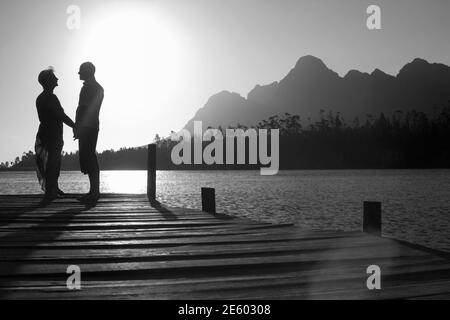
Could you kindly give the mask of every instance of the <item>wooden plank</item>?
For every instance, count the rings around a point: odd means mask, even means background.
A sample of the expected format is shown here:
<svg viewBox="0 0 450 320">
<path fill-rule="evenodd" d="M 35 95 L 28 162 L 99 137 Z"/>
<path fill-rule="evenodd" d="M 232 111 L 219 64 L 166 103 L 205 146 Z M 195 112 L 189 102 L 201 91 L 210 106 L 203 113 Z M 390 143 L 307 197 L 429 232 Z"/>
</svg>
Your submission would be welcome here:
<svg viewBox="0 0 450 320">
<path fill-rule="evenodd" d="M 362 244 L 388 244 L 391 242 L 378 242 L 371 238 L 357 237 L 352 237 L 352 241 L 347 241 L 333 237 L 329 238 L 327 237 L 305 238 L 301 236 L 285 234 L 279 234 L 271 232 L 256 232 L 250 233 L 243 233 L 241 232 L 229 233 L 204 232 L 195 234 L 191 232 L 184 235 L 173 233 L 173 237 L 169 235 L 164 231 L 159 238 L 156 234 L 149 238 L 150 232 L 141 233 L 142 237 L 137 234 L 132 234 L 127 237 L 104 237 L 98 234 L 80 238 L 73 235 L 69 238 L 42 238 L 37 242 L 24 241 L 22 238 L 1 242 L 0 248 L 13 248 L 24 247 L 37 248 L 47 247 L 56 249 L 65 247 L 70 248 L 78 246 L 85 248 L 91 246 L 91 247 L 111 245 L 116 246 L 134 244 L 141 244 L 142 246 L 161 245 L 201 245 L 210 244 L 214 245 L 239 244 L 256 244 L 261 243 L 265 245 L 271 242 L 277 242 L 280 246 L 284 242 L 292 243 L 296 242 L 296 245 L 305 249 L 311 249 L 313 244 L 315 249 L 319 247 L 332 248 L 336 248 Z"/>
<path fill-rule="evenodd" d="M 51 254 L 57 257 L 62 256 L 65 252 L 69 255 L 76 255 L 88 257 L 97 253 L 107 254 L 109 251 L 113 255 L 119 254 L 118 250 L 131 254 L 134 250 L 139 254 L 145 256 L 151 253 L 156 255 L 160 249 L 165 255 L 169 252 L 173 253 L 186 251 L 193 254 L 203 252 L 222 253 L 234 250 L 238 252 L 270 252 L 274 250 L 288 250 L 301 252 L 320 251 L 328 251 L 332 250 L 334 255 L 342 254 L 342 250 L 355 250 L 361 248 L 365 250 L 373 250 L 382 249 L 386 252 L 391 251 L 394 255 L 399 252 L 397 244 L 390 241 L 380 242 L 370 238 L 363 237 L 341 243 L 327 239 L 316 240 L 286 239 L 279 235 L 271 239 L 267 236 L 257 237 L 239 236 L 209 237 L 205 238 L 183 239 L 174 238 L 161 240 L 130 240 L 126 241 L 114 240 L 110 241 L 70 242 L 55 242 L 25 246 L 17 243 L 7 246 L 3 244 L 0 248 L 0 262 L 14 257 L 18 258 L 27 254 L 27 258 L 38 257 L 42 254 L 47 256 Z M 409 248 L 402 248 L 401 253 L 410 252 L 419 255 L 428 255 L 427 253 Z M 32 255 L 28 254 L 32 248 Z"/>
<path fill-rule="evenodd" d="M 83 282 L 82 297 L 93 298 L 100 296 L 107 296 L 111 297 L 118 296 L 135 295 L 148 298 L 165 296 L 169 298 L 175 296 L 185 299 L 199 298 L 203 295 L 209 294 L 211 298 L 235 298 L 239 299 L 254 298 L 285 298 L 292 299 L 292 294 L 297 297 L 300 295 L 304 298 L 316 297 L 339 299 L 351 298 L 355 293 L 366 298 L 377 298 L 381 295 L 385 298 L 398 296 L 404 288 L 409 288 L 407 294 L 416 298 L 422 295 L 439 294 L 447 294 L 449 281 L 415 281 L 407 283 L 403 280 L 393 280 L 385 281 L 383 290 L 371 292 L 365 288 L 365 277 L 361 275 L 361 267 L 350 272 L 343 271 L 348 277 L 335 281 L 343 272 L 339 268 L 335 270 L 329 270 L 325 273 L 311 272 L 307 270 L 277 277 L 260 276 L 245 278 L 241 277 L 237 278 L 191 279 L 145 280 L 109 281 Z M 66 298 L 79 296 L 80 292 L 69 291 L 65 287 L 63 281 L 55 282 L 50 285 L 41 286 L 30 282 L 25 286 L 19 287 L 1 288 L 0 294 L 17 293 L 21 291 L 28 291 L 27 295 L 31 294 L 38 298 L 44 291 L 49 294 L 58 293 Z M 424 292 L 416 290 L 418 286 L 432 287 Z M 395 278 L 396 272 L 391 272 L 390 277 Z"/>
<path fill-rule="evenodd" d="M 186 256 L 179 260 L 160 259 L 156 261 L 124 262 L 119 261 L 107 262 L 80 263 L 78 264 L 84 273 L 93 272 L 114 272 L 135 270 L 133 271 L 148 272 L 174 269 L 187 271 L 191 268 L 199 269 L 218 268 L 270 267 L 274 267 L 286 265 L 293 265 L 297 266 L 303 263 L 322 263 L 325 258 L 328 263 L 335 263 L 336 261 L 355 260 L 359 260 L 363 259 L 375 261 L 376 259 L 389 258 L 393 257 L 392 252 L 384 253 L 379 250 L 375 251 L 359 250 L 349 250 L 338 256 L 328 254 L 313 252 L 306 254 L 286 254 L 274 255 L 266 257 L 256 256 L 217 258 L 208 255 L 207 259 L 201 259 L 194 257 L 188 260 Z M 67 262 L 61 261 L 57 261 L 50 263 L 45 263 L 39 262 L 35 263 L 30 261 L 24 264 L 17 262 L 3 262 L 0 266 L 0 276 L 11 275 L 13 271 L 14 274 L 33 275 L 57 274 L 63 272 L 67 266 Z M 400 252 L 394 257 L 401 257 L 420 256 L 418 252 Z M 424 257 L 431 258 L 429 256 L 423 255 Z"/>
<path fill-rule="evenodd" d="M 198 210 L 181 208 L 152 209 L 144 195 L 104 195 L 95 208 L 86 209 L 75 199 L 75 195 L 68 195 L 45 207 L 36 207 L 42 195 L 0 196 L 0 298 L 55 298 L 60 299 L 133 298 L 232 299 L 289 298 L 396 298 L 445 297 L 449 296 L 450 260 L 445 254 L 389 239 L 375 237 L 357 232 L 306 230 L 287 224 L 281 226 L 223 215 L 212 216 Z M 364 269 L 370 264 L 379 264 L 383 271 L 383 293 L 371 292 L 365 287 L 366 274 Z M 65 288 L 66 266 L 75 262 L 82 268 L 83 291 L 70 291 Z"/>
<path fill-rule="evenodd" d="M 273 281 L 279 280 L 296 281 L 301 281 L 301 283 L 310 283 L 313 278 L 315 282 L 332 281 L 338 279 L 362 279 L 365 284 L 365 270 L 367 266 L 363 261 L 357 263 L 336 265 L 332 266 L 311 265 L 307 268 L 295 269 L 282 272 L 276 272 L 269 270 L 259 273 L 226 273 L 219 276 L 212 274 L 206 274 L 197 275 L 187 278 L 182 275 L 178 278 L 168 278 L 158 275 L 157 277 L 141 279 L 112 280 L 107 278 L 101 281 L 83 277 L 84 286 L 94 288 L 123 287 L 146 286 L 162 286 L 174 284 L 187 286 L 198 285 L 202 285 L 204 289 L 217 289 L 220 285 L 223 289 L 252 287 L 261 285 L 261 281 L 267 281 L 266 284 L 270 284 Z M 393 276 L 398 275 L 405 277 L 405 275 L 411 276 L 415 273 L 419 273 L 425 271 L 433 275 L 435 270 L 442 271 L 442 267 L 434 266 L 434 270 L 429 270 L 417 259 L 411 259 L 406 261 L 390 260 L 378 261 L 389 277 L 388 282 L 393 283 Z M 40 280 L 0 278 L 0 287 L 4 289 L 13 287 L 18 288 L 35 287 L 49 287 L 66 286 L 63 281 L 55 279 Z"/>
</svg>

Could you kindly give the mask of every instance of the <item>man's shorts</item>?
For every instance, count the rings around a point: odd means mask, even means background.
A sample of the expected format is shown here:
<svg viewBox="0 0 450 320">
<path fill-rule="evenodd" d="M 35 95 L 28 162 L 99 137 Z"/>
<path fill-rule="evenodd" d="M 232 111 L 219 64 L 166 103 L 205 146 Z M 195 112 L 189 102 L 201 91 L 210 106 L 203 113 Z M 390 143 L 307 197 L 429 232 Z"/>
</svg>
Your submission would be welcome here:
<svg viewBox="0 0 450 320">
<path fill-rule="evenodd" d="M 98 172 L 99 170 L 98 162 L 96 154 L 96 147 L 98 136 L 98 129 L 84 127 L 79 129 L 79 154 L 80 168 L 82 173 L 86 174 Z"/>
</svg>

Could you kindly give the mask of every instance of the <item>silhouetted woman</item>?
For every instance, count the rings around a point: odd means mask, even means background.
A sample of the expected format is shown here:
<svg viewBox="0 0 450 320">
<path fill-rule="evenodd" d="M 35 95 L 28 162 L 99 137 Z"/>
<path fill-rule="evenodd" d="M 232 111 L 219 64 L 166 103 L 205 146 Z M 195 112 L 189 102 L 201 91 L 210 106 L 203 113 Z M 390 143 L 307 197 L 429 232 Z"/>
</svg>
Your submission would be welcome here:
<svg viewBox="0 0 450 320">
<path fill-rule="evenodd" d="M 40 185 L 45 193 L 45 200 L 51 200 L 64 193 L 58 188 L 58 180 L 60 172 L 61 162 L 61 155 L 63 144 L 63 123 L 73 128 L 75 123 L 65 114 L 57 97 L 53 92 L 54 88 L 58 85 L 58 79 L 54 74 L 54 70 L 50 68 L 40 72 L 38 79 L 43 88 L 43 92 L 37 97 L 36 106 L 40 122 L 39 129 L 36 138 L 35 148 L 37 168 L 37 173 Z"/>
</svg>

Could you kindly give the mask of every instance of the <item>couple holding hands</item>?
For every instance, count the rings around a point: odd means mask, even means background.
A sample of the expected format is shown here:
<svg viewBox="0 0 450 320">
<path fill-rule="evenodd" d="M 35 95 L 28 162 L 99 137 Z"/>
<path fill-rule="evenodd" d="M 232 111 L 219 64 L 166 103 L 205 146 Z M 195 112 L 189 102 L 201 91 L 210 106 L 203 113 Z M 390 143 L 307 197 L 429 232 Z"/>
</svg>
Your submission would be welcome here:
<svg viewBox="0 0 450 320">
<path fill-rule="evenodd" d="M 79 78 L 85 82 L 81 88 L 75 122 L 66 115 L 57 97 L 53 92 L 58 83 L 58 79 L 51 68 L 39 72 L 38 80 L 44 91 L 37 97 L 36 106 L 40 123 L 36 139 L 35 148 L 38 180 L 45 194 L 44 200 L 50 201 L 64 194 L 59 188 L 58 183 L 61 166 L 61 156 L 63 145 L 63 123 L 73 128 L 74 138 L 79 140 L 79 159 L 81 172 L 89 176 L 90 191 L 79 200 L 89 203 L 96 203 L 100 195 L 99 186 L 99 167 L 96 152 L 96 148 L 99 129 L 99 114 L 104 95 L 104 91 L 101 85 L 95 80 L 95 66 L 90 62 L 84 62 L 79 69 Z"/>
</svg>

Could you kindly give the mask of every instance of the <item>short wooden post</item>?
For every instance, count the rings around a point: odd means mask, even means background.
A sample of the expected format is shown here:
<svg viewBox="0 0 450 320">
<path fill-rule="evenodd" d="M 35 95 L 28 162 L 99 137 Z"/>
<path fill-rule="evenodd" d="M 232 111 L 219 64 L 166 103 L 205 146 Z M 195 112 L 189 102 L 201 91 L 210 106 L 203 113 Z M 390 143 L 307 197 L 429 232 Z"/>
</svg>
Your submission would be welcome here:
<svg viewBox="0 0 450 320">
<path fill-rule="evenodd" d="M 156 144 L 149 144 L 148 147 L 147 169 L 147 194 L 149 201 L 155 201 L 156 197 Z"/>
<path fill-rule="evenodd" d="M 206 188 L 202 187 L 201 189 L 202 207 L 202 211 L 209 212 L 207 213 L 215 214 L 216 212 L 215 192 L 215 188 Z"/>
<path fill-rule="evenodd" d="M 363 206 L 363 232 L 365 232 L 376 235 L 381 236 L 382 221 L 381 208 L 381 202 L 371 201 L 364 201 Z"/>
</svg>

